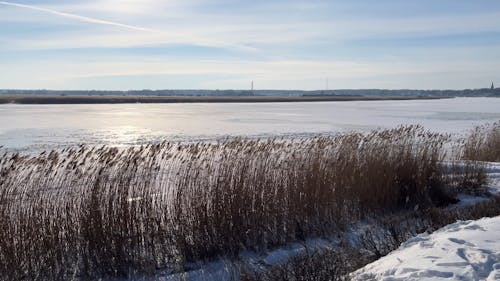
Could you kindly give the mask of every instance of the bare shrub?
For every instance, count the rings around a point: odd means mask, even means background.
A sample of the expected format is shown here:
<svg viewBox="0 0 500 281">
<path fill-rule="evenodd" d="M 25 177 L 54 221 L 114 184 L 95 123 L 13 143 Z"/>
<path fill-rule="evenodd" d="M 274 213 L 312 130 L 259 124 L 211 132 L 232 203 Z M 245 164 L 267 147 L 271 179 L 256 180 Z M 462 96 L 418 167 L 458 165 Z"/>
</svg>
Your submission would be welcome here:
<svg viewBox="0 0 500 281">
<path fill-rule="evenodd" d="M 282 264 L 278 264 L 271 267 L 267 270 L 263 272 L 253 272 L 249 270 L 243 270 L 240 279 L 242 281 L 308 281 L 312 280 L 317 281 L 348 281 L 347 274 L 365 264 L 363 256 L 358 250 L 349 248 L 341 249 L 325 249 L 311 253 L 307 253 L 294 257 Z"/>
</svg>

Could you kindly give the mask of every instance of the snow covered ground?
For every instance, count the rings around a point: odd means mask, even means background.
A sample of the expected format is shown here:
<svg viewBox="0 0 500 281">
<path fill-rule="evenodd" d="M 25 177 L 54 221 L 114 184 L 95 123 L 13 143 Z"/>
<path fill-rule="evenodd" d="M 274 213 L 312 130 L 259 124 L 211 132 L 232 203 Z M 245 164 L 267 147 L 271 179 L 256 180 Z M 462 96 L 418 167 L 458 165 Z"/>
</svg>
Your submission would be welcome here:
<svg viewBox="0 0 500 281">
<path fill-rule="evenodd" d="M 488 175 L 488 183 L 489 191 L 493 194 L 500 193 L 500 163 L 496 162 L 491 162 L 487 164 L 486 168 L 486 172 Z"/>
<path fill-rule="evenodd" d="M 351 276 L 353 280 L 444 280 L 500 280 L 500 216 L 492 218 L 485 218 L 475 221 L 462 221 L 446 226 L 431 234 L 422 234 L 407 241 L 397 250 L 355 272 Z"/>
</svg>

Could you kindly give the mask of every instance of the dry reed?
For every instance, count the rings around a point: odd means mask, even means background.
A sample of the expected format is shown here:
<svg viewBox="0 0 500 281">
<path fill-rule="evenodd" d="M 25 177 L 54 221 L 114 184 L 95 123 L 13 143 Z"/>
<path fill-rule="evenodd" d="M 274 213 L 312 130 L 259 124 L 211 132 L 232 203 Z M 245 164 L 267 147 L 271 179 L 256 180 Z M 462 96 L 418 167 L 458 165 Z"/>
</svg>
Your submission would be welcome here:
<svg viewBox="0 0 500 281">
<path fill-rule="evenodd" d="M 0 279 L 44 280 L 49 279 L 83 279 L 101 276 L 124 277 L 156 273 L 158 269 L 175 271 L 182 270 L 185 262 L 215 257 L 235 255 L 243 249 L 262 250 L 294 240 L 332 233 L 368 214 L 398 210 L 441 206 L 454 202 L 449 187 L 464 177 L 449 176 L 449 169 L 442 163 L 446 156 L 445 144 L 450 139 L 446 136 L 428 132 L 418 126 L 407 126 L 389 130 L 293 140 L 273 139 L 262 140 L 232 139 L 218 142 L 180 143 L 162 143 L 121 149 L 109 147 L 80 147 L 42 153 L 36 156 L 4 154 L 0 159 Z"/>
<path fill-rule="evenodd" d="M 500 161 L 500 121 L 495 123 L 476 127 L 469 135 L 466 139 L 463 145 L 463 158 L 468 160 L 483 161 L 496 162 Z"/>
</svg>

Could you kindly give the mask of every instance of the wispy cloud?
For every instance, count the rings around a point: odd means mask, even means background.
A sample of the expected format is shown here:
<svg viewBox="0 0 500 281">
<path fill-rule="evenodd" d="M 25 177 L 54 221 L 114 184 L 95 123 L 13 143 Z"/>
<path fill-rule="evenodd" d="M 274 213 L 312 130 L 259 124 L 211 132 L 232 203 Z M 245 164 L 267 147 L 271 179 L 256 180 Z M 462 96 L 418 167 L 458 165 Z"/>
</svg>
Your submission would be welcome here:
<svg viewBox="0 0 500 281">
<path fill-rule="evenodd" d="M 155 30 L 139 26 L 125 24 L 112 21 L 104 20 L 91 17 L 84 16 L 71 13 L 62 12 L 37 6 L 16 3 L 3 1 L 0 1 L 0 4 L 10 6 L 21 8 L 29 9 L 38 11 L 52 14 L 63 17 L 85 22 L 103 25 L 107 25 L 112 26 L 134 30 L 138 31 L 155 32 Z"/>
<path fill-rule="evenodd" d="M 187 77 L 175 87 L 209 87 L 213 88 L 246 87 L 249 80 L 259 81 L 259 86 L 273 88 L 287 87 L 314 88 L 323 84 L 325 76 L 337 87 L 389 87 L 393 88 L 418 87 L 478 87 L 495 79 L 496 67 L 500 62 L 500 5 L 498 0 L 471 1 L 467 0 L 415 1 L 386 0 L 382 1 L 290 0 L 247 1 L 241 0 L 85 0 L 63 1 L 31 0 L 0 0 L 0 81 L 1 87 L 25 87 L 28 79 L 34 87 L 103 87 L 111 89 L 115 87 L 149 88 L 151 83 L 160 87 L 174 87 L 163 79 L 174 81 L 180 76 Z"/>
<path fill-rule="evenodd" d="M 132 25 L 90 17 L 80 15 L 73 13 L 61 12 L 57 10 L 36 6 L 4 1 L 0 1 L 0 5 L 4 5 L 21 8 L 34 10 L 84 22 L 103 25 L 113 26 L 130 30 L 145 32 L 140 34 L 136 33 L 130 34 L 127 40 L 119 40 L 123 44 L 129 41 L 129 44 L 135 45 L 168 44 L 190 44 L 195 45 L 217 47 L 229 49 L 234 49 L 247 52 L 252 52 L 256 51 L 256 48 L 240 44 L 221 41 L 216 39 L 199 36 L 195 34 L 182 33 L 178 32 L 172 32 L 166 31 L 164 27 L 160 30 L 134 25 Z M 99 40 L 91 40 L 90 42 L 114 41 L 113 39 L 109 40 L 105 38 L 113 35 L 108 34 Z M 81 41 L 76 38 L 82 37 L 80 34 L 78 37 L 74 38 L 70 36 L 64 36 L 68 38 L 67 42 Z M 50 40 L 57 45 L 60 40 Z M 136 40 L 135 39 L 147 39 L 145 42 Z M 92 34 L 96 34 L 97 32 L 93 30 Z M 39 41 L 36 45 L 41 46 Z M 57 48 L 56 46 L 52 45 L 52 48 Z M 100 43 L 91 43 L 95 45 Z"/>
</svg>

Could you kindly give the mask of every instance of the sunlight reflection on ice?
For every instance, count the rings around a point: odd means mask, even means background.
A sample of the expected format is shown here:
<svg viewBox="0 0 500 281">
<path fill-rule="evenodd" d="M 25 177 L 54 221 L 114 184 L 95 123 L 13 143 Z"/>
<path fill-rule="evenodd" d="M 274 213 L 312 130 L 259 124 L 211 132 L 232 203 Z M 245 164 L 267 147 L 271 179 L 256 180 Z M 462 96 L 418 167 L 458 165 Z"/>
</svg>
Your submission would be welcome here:
<svg viewBox="0 0 500 281">
<path fill-rule="evenodd" d="M 476 125 L 500 120 L 500 98 L 456 98 L 439 100 L 391 101 L 324 102 L 310 103 L 240 103 L 210 104 L 197 103 L 193 104 L 114 104 L 86 105 L 0 105 L 0 144 L 6 148 L 19 150 L 50 149 L 60 146 L 84 144 L 99 145 L 104 144 L 116 146 L 132 145 L 165 140 L 179 141 L 202 140 L 210 140 L 232 136 L 260 137 L 279 136 L 301 136 L 315 134 L 332 134 L 345 131 L 358 130 L 364 131 L 376 128 L 386 128 L 404 124 L 420 124 L 431 130 L 451 133 L 462 132 Z"/>
</svg>

